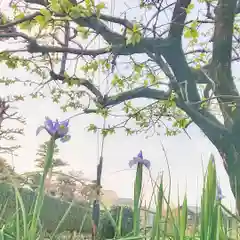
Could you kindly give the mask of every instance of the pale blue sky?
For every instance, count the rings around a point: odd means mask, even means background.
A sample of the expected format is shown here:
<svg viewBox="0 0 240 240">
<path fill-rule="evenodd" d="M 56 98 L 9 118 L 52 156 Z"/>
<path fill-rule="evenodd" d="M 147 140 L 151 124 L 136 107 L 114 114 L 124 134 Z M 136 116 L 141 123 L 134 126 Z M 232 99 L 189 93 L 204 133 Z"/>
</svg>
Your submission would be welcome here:
<svg viewBox="0 0 240 240">
<path fill-rule="evenodd" d="M 173 137 L 166 137 L 162 129 L 162 136 L 156 136 L 146 139 L 146 135 L 142 135 L 127 137 L 121 129 L 113 136 L 107 137 L 104 150 L 103 188 L 115 190 L 120 197 L 130 197 L 134 194 L 132 189 L 134 179 L 135 171 L 128 168 L 128 161 L 142 149 L 145 157 L 152 162 L 151 172 L 155 179 L 160 171 L 165 171 L 165 185 L 168 185 L 167 167 L 161 145 L 161 141 L 166 149 L 171 170 L 172 186 L 172 201 L 177 202 L 177 186 L 179 185 L 181 199 L 186 191 L 188 196 L 189 204 L 195 205 L 200 196 L 202 176 L 202 162 L 206 167 L 211 152 L 215 155 L 217 167 L 218 175 L 223 191 L 226 196 L 225 203 L 234 209 L 234 203 L 232 194 L 230 190 L 228 178 L 223 167 L 220 157 L 213 146 L 195 125 L 191 125 L 188 130 L 191 140 L 184 134 Z M 27 118 L 27 124 L 25 128 L 25 136 L 18 138 L 18 142 L 22 144 L 22 148 L 19 152 L 19 156 L 14 158 L 14 163 L 18 171 L 28 171 L 33 169 L 36 150 L 39 145 L 49 138 L 46 133 L 42 133 L 37 137 L 35 136 L 36 128 L 43 123 L 45 116 L 62 119 L 71 116 L 77 112 L 62 113 L 58 105 L 52 103 L 50 99 L 38 100 L 29 99 L 18 105 L 21 113 Z M 98 144 L 97 135 L 92 133 L 87 132 L 86 128 L 89 123 L 101 124 L 102 120 L 93 115 L 86 115 L 74 118 L 71 122 L 71 130 L 72 138 L 70 142 L 64 144 L 60 143 L 60 155 L 63 160 L 67 161 L 74 170 L 80 170 L 84 172 L 85 177 L 94 179 L 96 174 L 96 165 L 98 161 Z M 6 76 L 17 76 L 22 79 L 34 78 L 27 73 L 20 70 L 9 71 L 6 67 L 1 66 L 1 75 Z M 22 86 L 8 87 L 0 86 L 0 95 L 3 95 L 26 92 L 30 91 Z M 144 176 L 146 184 L 145 191 L 147 200 L 152 191 L 147 172 Z M 115 6 L 115 15 L 126 8 L 123 2 L 119 1 Z M 133 8 L 130 17 L 134 15 L 140 16 Z M 131 5 L 136 5 L 136 1 L 132 1 Z M 140 100 L 143 103 L 147 100 Z"/>
</svg>

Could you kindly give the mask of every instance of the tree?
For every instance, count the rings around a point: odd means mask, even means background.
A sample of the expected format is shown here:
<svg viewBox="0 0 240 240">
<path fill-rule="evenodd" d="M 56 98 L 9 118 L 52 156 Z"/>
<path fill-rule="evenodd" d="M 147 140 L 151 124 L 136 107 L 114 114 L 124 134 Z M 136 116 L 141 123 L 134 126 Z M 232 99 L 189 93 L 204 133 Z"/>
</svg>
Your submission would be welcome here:
<svg viewBox="0 0 240 240">
<path fill-rule="evenodd" d="M 14 170 L 12 166 L 10 166 L 4 158 L 0 157 L 0 183 L 3 182 L 12 183 L 14 180 L 14 182 L 16 185 L 20 185 L 24 180 L 21 176 L 22 175 L 17 174 Z"/>
<path fill-rule="evenodd" d="M 20 145 L 12 144 L 12 141 L 16 140 L 16 135 L 22 135 L 23 133 L 23 129 L 21 128 L 12 128 L 6 127 L 6 123 L 10 123 L 12 121 L 16 126 L 16 122 L 17 123 L 21 125 L 25 123 L 24 119 L 20 116 L 19 117 L 18 112 L 12 110 L 15 109 L 10 105 L 14 103 L 14 98 L 13 100 L 10 96 L 6 99 L 0 98 L 0 143 L 1 141 L 0 152 L 2 154 L 13 154 L 16 150 L 20 148 Z"/>
<path fill-rule="evenodd" d="M 63 174 L 59 173 L 57 177 L 58 195 L 59 193 L 61 197 L 66 200 L 71 201 L 74 199 L 74 195 L 76 188 L 76 181 L 70 176 L 72 175 Z"/>
<path fill-rule="evenodd" d="M 88 182 L 90 181 L 83 177 L 83 175 L 82 171 L 79 171 L 71 170 L 66 174 L 60 171 L 57 177 L 56 181 L 58 188 L 58 194 L 59 194 L 65 199 L 69 201 L 70 200 L 81 201 L 83 200 L 88 201 L 89 199 L 88 195 L 89 191 L 84 191 L 84 189 L 89 188 L 90 184 Z"/>
<path fill-rule="evenodd" d="M 24 185 L 28 185 L 29 186 L 34 190 L 35 190 L 39 187 L 41 179 L 41 174 L 38 172 L 35 171 L 31 172 L 26 172 L 22 174 L 22 176 L 24 180 Z"/>
<path fill-rule="evenodd" d="M 47 153 L 48 145 L 48 141 L 45 142 L 39 146 L 38 150 L 36 155 L 39 156 L 36 160 L 35 158 L 36 166 L 37 168 L 43 169 L 44 167 L 45 160 Z M 68 165 L 67 163 L 63 161 L 59 158 L 57 157 L 59 153 L 59 149 L 56 143 L 55 142 L 54 150 L 54 154 L 53 159 L 52 168 L 60 167 Z"/>
<path fill-rule="evenodd" d="M 22 0 L 11 4 L 13 17 L 7 19 L 3 12 L 0 38 L 8 42 L 15 38 L 15 42 L 25 40 L 24 50 L 15 49 L 3 51 L 0 55 L 0 60 L 10 68 L 21 67 L 41 77 L 41 81 L 30 83 L 42 87 L 46 86 L 50 89 L 53 101 L 60 102 L 61 97 L 68 100 L 61 108 L 65 111 L 69 108 L 82 109 L 84 113 L 97 113 L 105 117 L 112 114 L 116 105 L 121 105 L 126 117 L 123 122 L 109 127 L 102 130 L 103 134 L 112 133 L 116 127 L 124 127 L 128 135 L 143 130 L 155 130 L 162 125 L 161 117 L 174 121 L 173 132 L 167 128 L 167 134 L 176 134 L 176 126 L 185 129 L 192 121 L 196 124 L 216 147 L 221 155 L 225 163 L 225 168 L 229 176 L 231 187 L 236 199 L 237 208 L 240 213 L 240 180 L 240 112 L 239 95 L 231 68 L 239 58 L 239 22 L 240 0 L 178 0 L 171 2 L 156 0 L 139 0 L 138 6 L 130 6 L 124 13 L 126 17 L 106 13 L 106 7 L 103 2 L 96 4 L 92 1 L 62 0 Z M 103 74 L 110 74 L 111 86 L 104 92 L 94 79 L 96 71 L 100 69 Z M 131 18 L 127 17 L 131 7 L 139 9 L 135 20 L 131 22 Z M 135 119 L 139 128 L 131 129 L 128 124 L 129 119 Z M 91 43 L 99 36 L 102 41 L 99 48 Z M 132 100 L 141 98 L 150 100 L 142 102 L 141 106 Z M 45 93 L 41 90 L 32 94 L 33 97 L 41 96 Z M 217 107 L 220 117 L 213 113 L 213 105 Z M 98 128 L 92 124 L 88 128 L 94 131 Z M 86 102 L 83 97 L 89 98 L 89 104 L 82 105 Z M 4 80 L 13 84 L 17 79 Z M 171 21 L 163 17 L 171 15 Z M 79 67 L 80 59 L 85 62 Z M 128 67 L 129 71 L 124 71 L 124 66 Z M 115 26 L 110 29 L 109 24 Z"/>
<path fill-rule="evenodd" d="M 53 156 L 51 169 L 49 170 L 47 179 L 46 180 L 46 191 L 48 186 L 49 187 L 50 187 L 52 179 L 52 175 L 53 169 L 60 167 L 67 166 L 68 164 L 60 159 L 61 158 L 57 158 L 57 156 L 59 153 L 59 149 L 56 143 L 55 143 Z M 37 156 L 39 156 L 40 157 L 35 160 L 36 164 L 36 168 L 37 167 L 43 170 L 44 166 L 47 153 L 48 145 L 48 141 L 47 141 L 43 144 L 41 144 L 37 152 Z"/>
</svg>

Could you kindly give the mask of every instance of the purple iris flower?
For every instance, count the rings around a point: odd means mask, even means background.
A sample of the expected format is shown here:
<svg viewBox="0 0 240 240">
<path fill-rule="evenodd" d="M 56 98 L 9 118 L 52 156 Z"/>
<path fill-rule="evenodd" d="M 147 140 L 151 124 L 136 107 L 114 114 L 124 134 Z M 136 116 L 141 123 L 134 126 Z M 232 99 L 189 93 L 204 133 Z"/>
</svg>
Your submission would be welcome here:
<svg viewBox="0 0 240 240">
<path fill-rule="evenodd" d="M 219 183 L 217 183 L 217 188 L 216 199 L 217 201 L 221 201 L 225 196 L 222 194 L 222 190 Z"/>
<path fill-rule="evenodd" d="M 138 164 L 142 164 L 147 168 L 149 169 L 150 167 L 150 161 L 143 158 L 143 156 L 142 151 L 140 151 L 137 156 L 138 157 L 133 157 L 133 159 L 129 161 L 129 163 L 130 169 L 133 165 Z"/>
<path fill-rule="evenodd" d="M 46 117 L 45 119 L 44 126 L 41 126 L 37 128 L 36 135 L 37 135 L 41 132 L 39 131 L 45 130 L 53 137 L 56 139 L 60 138 L 61 141 L 64 142 L 68 141 L 70 139 L 70 135 L 68 135 L 69 129 L 68 124 L 69 126 L 69 120 L 67 120 L 60 122 L 58 120 L 54 121 L 53 122 L 50 118 Z"/>
</svg>

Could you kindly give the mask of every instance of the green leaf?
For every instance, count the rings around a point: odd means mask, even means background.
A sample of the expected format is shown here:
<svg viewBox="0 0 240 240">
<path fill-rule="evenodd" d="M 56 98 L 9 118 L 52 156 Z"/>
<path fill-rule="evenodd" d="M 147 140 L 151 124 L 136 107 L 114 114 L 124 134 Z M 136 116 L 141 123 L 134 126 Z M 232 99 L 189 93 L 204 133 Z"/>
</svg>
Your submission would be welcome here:
<svg viewBox="0 0 240 240">
<path fill-rule="evenodd" d="M 157 81 L 157 79 L 155 75 L 151 73 L 148 73 L 147 76 L 147 78 L 150 82 L 150 84 L 155 84 Z"/>
<path fill-rule="evenodd" d="M 115 133 L 115 129 L 113 128 L 109 128 L 107 129 L 103 129 L 101 130 L 101 134 L 104 136 L 106 136 L 110 134 L 114 134 Z"/>
<path fill-rule="evenodd" d="M 92 61 L 81 67 L 81 68 L 85 73 L 89 72 L 93 71 L 91 72 L 95 72 L 97 71 L 99 66 L 99 62 L 96 60 L 94 60 Z"/>
<path fill-rule="evenodd" d="M 105 108 L 102 108 L 102 106 L 99 106 L 99 110 L 98 108 L 97 113 L 99 113 L 103 118 L 107 118 L 109 114 L 109 109 Z"/>
<path fill-rule="evenodd" d="M 44 16 L 40 15 L 38 16 L 36 16 L 35 19 L 42 29 L 44 27 L 46 23 L 45 18 Z"/>
<path fill-rule="evenodd" d="M 187 29 L 184 33 L 184 37 L 187 38 L 191 38 L 192 37 L 190 29 Z"/>
<path fill-rule="evenodd" d="M 90 124 L 88 128 L 88 131 L 93 131 L 95 134 L 97 130 L 97 126 L 93 124 Z"/>
<path fill-rule="evenodd" d="M 140 42 L 141 38 L 141 33 L 139 23 L 138 25 L 137 23 L 133 25 L 133 29 L 132 30 L 128 29 L 127 32 L 127 44 L 130 44 L 135 45 Z"/>
<path fill-rule="evenodd" d="M 99 17 L 101 12 L 101 10 L 105 8 L 105 3 L 104 2 L 100 2 L 100 3 L 96 5 L 96 13 L 97 17 Z"/>
<path fill-rule="evenodd" d="M 16 101 L 24 101 L 25 97 L 24 99 L 24 96 L 20 95 L 15 95 L 14 98 Z"/>
<path fill-rule="evenodd" d="M 185 194 L 184 200 L 182 206 L 180 218 L 180 240 L 184 240 L 185 239 L 185 235 L 187 224 L 187 198 Z"/>
<path fill-rule="evenodd" d="M 134 131 L 129 128 L 125 128 L 126 134 L 131 136 L 132 135 L 134 134 Z"/>
<path fill-rule="evenodd" d="M 191 32 L 192 38 L 198 38 L 199 35 L 197 30 L 195 29 L 191 29 Z"/>
<path fill-rule="evenodd" d="M 18 25 L 20 28 L 21 29 L 26 29 L 27 30 L 31 28 L 32 27 L 31 22 L 32 21 L 25 21 L 23 22 Z M 16 21 L 17 20 L 20 20 L 25 18 L 25 17 L 24 13 L 21 13 L 15 16 Z"/>
<path fill-rule="evenodd" d="M 47 20 L 46 21 L 50 20 L 51 18 L 51 12 L 48 10 L 44 8 L 43 8 L 39 10 L 41 11 L 40 12 Z"/>
<path fill-rule="evenodd" d="M 187 14 L 191 13 L 191 9 L 192 11 L 194 7 L 194 4 L 192 3 L 190 4 L 189 4 L 187 8 L 185 10 Z"/>
<path fill-rule="evenodd" d="M 15 16 L 16 21 L 17 20 L 23 19 L 25 17 L 24 13 L 21 13 Z"/>
<path fill-rule="evenodd" d="M 193 28 L 189 28 L 185 31 L 184 36 L 186 38 L 194 38 L 194 39 L 198 37 L 199 35 L 197 30 Z"/>
<path fill-rule="evenodd" d="M 146 78 L 144 81 L 144 87 L 147 87 L 148 85 L 148 80 Z"/>
<path fill-rule="evenodd" d="M 71 79 L 68 79 L 67 82 L 69 86 L 78 85 L 79 85 L 79 80 L 75 78 Z"/>
<path fill-rule="evenodd" d="M 70 17 L 74 19 L 78 18 L 83 16 L 83 13 L 80 7 L 79 6 L 76 6 L 72 7 L 69 13 Z"/>
<path fill-rule="evenodd" d="M 237 107 L 236 108 L 236 103 L 232 103 L 231 106 L 231 111 L 234 112 L 235 111 Z"/>
<path fill-rule="evenodd" d="M 88 28 L 79 26 L 78 25 L 77 30 L 80 34 L 83 39 L 87 39 L 90 35 L 90 30 Z"/>
<path fill-rule="evenodd" d="M 61 0 L 59 1 L 60 3 L 60 7 L 65 11 L 63 12 L 69 13 L 69 12 L 73 6 L 73 4 L 68 0 Z"/>
<path fill-rule="evenodd" d="M 61 12 L 61 7 L 58 0 L 51 0 L 50 3 L 50 9 L 54 12 Z"/>
<path fill-rule="evenodd" d="M 1 12 L 1 15 L 0 24 L 3 25 L 7 23 L 7 19 L 6 15 Z"/>
<path fill-rule="evenodd" d="M 134 64 L 134 70 L 135 72 L 140 74 L 141 73 L 144 66 L 143 64 Z"/>
<path fill-rule="evenodd" d="M 91 0 L 86 0 L 84 1 L 86 6 L 87 10 L 91 10 L 94 5 L 94 2 Z"/>
<path fill-rule="evenodd" d="M 192 22 L 190 27 L 185 27 L 184 30 L 185 30 L 184 37 L 186 38 L 190 38 L 197 39 L 199 35 L 198 32 L 197 28 L 198 26 L 198 22 L 196 21 L 194 21 Z"/>
</svg>

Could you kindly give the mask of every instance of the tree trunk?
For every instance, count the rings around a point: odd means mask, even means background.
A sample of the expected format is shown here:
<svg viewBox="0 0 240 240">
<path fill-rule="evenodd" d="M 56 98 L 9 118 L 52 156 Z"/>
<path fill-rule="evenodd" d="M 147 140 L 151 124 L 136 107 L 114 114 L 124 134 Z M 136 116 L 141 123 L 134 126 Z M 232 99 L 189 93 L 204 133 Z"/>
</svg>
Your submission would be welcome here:
<svg viewBox="0 0 240 240">
<path fill-rule="evenodd" d="M 231 189 L 236 201 L 236 210 L 239 215 L 240 213 L 240 150 L 238 144 L 236 147 L 236 141 L 234 141 L 235 137 L 232 137 L 232 139 L 228 139 L 223 149 L 221 148 L 222 149 L 217 148 L 222 158 L 225 169 L 229 177 L 230 185 Z M 240 135 L 238 135 L 238 141 L 240 144 Z"/>
</svg>

